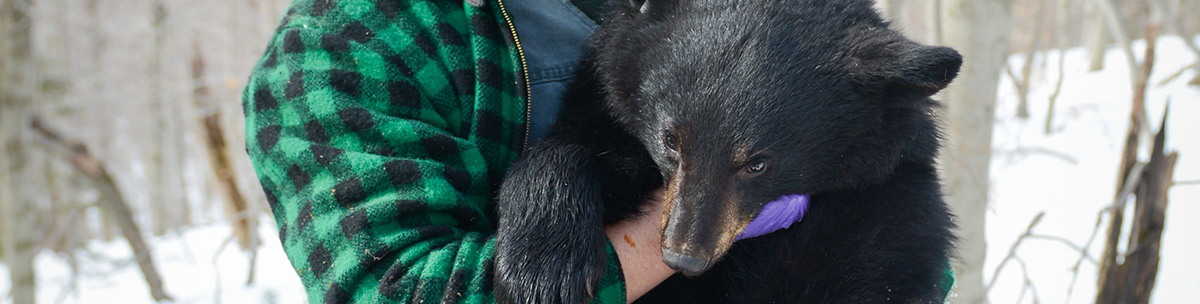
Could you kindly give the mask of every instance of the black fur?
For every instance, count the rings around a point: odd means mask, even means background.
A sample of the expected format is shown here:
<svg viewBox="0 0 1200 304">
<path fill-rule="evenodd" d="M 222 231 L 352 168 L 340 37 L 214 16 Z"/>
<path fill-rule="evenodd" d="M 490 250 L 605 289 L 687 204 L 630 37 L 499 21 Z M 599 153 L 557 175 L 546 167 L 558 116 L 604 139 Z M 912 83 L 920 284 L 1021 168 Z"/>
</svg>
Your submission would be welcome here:
<svg viewBox="0 0 1200 304">
<path fill-rule="evenodd" d="M 531 147 L 511 169 L 499 192 L 496 275 L 497 299 L 506 303 L 580 303 L 589 298 L 604 266 L 602 225 L 633 217 L 649 191 L 666 184 L 668 194 L 662 246 L 667 253 L 707 261 L 703 266 L 664 260 L 688 276 L 676 275 L 639 301 L 647 303 L 854 303 L 869 302 L 940 303 L 944 285 L 940 286 L 953 241 L 951 217 L 942 199 L 934 164 L 939 142 L 934 112 L 938 104 L 928 97 L 945 87 L 956 75 L 962 59 L 953 49 L 918 45 L 895 32 L 873 11 L 870 1 L 782 0 L 620 0 L 595 37 L 595 55 L 584 65 L 589 69 L 547 137 Z M 732 244 L 732 240 L 767 202 L 781 195 L 798 193 L 812 194 L 811 208 L 803 221 L 789 229 Z"/>
</svg>

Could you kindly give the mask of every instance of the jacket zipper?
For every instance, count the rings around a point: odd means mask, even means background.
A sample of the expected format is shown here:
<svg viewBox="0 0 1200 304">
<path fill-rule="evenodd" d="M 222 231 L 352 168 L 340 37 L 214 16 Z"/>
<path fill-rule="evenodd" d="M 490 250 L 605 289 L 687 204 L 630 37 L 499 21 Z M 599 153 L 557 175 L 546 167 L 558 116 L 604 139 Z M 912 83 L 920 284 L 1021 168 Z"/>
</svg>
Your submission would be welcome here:
<svg viewBox="0 0 1200 304">
<path fill-rule="evenodd" d="M 508 26 L 519 56 L 525 87 L 526 103 L 525 119 L 524 128 L 525 126 L 524 139 L 520 151 L 522 151 L 528 146 L 531 123 L 532 96 L 528 70 L 525 56 L 513 22 L 508 14 L 503 0 L 497 0 L 501 12 Z"/>
</svg>

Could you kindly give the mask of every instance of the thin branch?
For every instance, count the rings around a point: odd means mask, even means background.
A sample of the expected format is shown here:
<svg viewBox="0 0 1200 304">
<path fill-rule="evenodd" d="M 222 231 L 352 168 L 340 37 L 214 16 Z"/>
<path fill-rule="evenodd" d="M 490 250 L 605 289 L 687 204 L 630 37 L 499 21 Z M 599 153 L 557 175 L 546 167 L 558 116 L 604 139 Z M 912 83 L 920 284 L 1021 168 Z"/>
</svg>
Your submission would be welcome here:
<svg viewBox="0 0 1200 304">
<path fill-rule="evenodd" d="M 1192 180 L 1188 181 L 1176 181 L 1172 182 L 1172 186 L 1182 186 L 1195 185 L 1200 184 L 1200 180 Z"/>
<path fill-rule="evenodd" d="M 1020 301 L 1025 298 L 1025 296 L 1029 290 L 1029 285 L 1024 283 L 1024 281 L 1023 281 L 1020 292 L 1016 298 L 1018 304 L 1022 302 Z"/>
<path fill-rule="evenodd" d="M 218 264 L 221 254 L 229 244 L 231 244 L 235 239 L 235 235 L 228 235 L 225 239 L 218 247 L 212 259 L 212 263 L 215 274 L 215 287 L 213 297 L 213 303 L 221 303 L 221 296 L 222 292 L 221 283 L 221 269 Z"/>
<path fill-rule="evenodd" d="M 1071 156 L 1064 153 L 1041 147 L 1020 147 L 1014 149 L 1002 151 L 997 151 L 997 153 L 1006 154 L 1024 155 L 1033 154 L 1040 154 L 1060 159 L 1073 165 L 1078 163 L 1078 160 Z"/>
<path fill-rule="evenodd" d="M 1146 164 L 1142 162 L 1136 162 L 1126 178 L 1126 182 L 1110 208 L 1110 210 L 1124 210 L 1126 204 L 1128 200 L 1129 195 L 1131 195 L 1136 188 L 1142 177 Z"/>
<path fill-rule="evenodd" d="M 252 286 L 255 280 L 256 275 L 257 257 L 258 259 L 259 250 L 255 249 L 250 250 L 250 254 L 247 278 L 245 284 L 247 286 Z"/>
<path fill-rule="evenodd" d="M 1157 9 L 1164 12 L 1163 21 L 1181 37 L 1186 47 L 1198 58 L 1200 58 L 1200 47 L 1195 42 L 1195 34 L 1185 25 L 1181 21 L 1185 13 L 1184 9 L 1180 7 L 1180 3 L 1172 1 L 1163 3 L 1162 0 L 1149 1 Z M 1197 72 L 1193 79 L 1189 81 L 1189 85 L 1200 85 L 1200 65 L 1194 64 L 1188 68 L 1194 68 Z"/>
<path fill-rule="evenodd" d="M 1180 69 L 1176 72 L 1173 73 L 1169 76 L 1157 83 L 1157 86 L 1164 86 L 1166 85 L 1180 76 L 1185 72 L 1191 69 L 1200 65 L 1200 62 L 1193 62 L 1193 63 Z M 1200 58 L 1200 56 L 1196 57 Z"/>
<path fill-rule="evenodd" d="M 1034 239 L 1038 239 L 1058 242 L 1070 247 L 1076 251 L 1079 251 L 1085 253 L 1082 255 L 1090 260 L 1095 261 L 1096 260 L 1087 253 L 1085 248 L 1063 237 L 1057 236 L 1036 234 L 1032 234 L 1027 237 Z"/>
<path fill-rule="evenodd" d="M 1034 304 L 1040 303 L 1040 299 L 1035 285 L 1029 275 L 1028 269 L 1027 265 L 1022 258 L 1016 257 L 1015 259 L 1017 263 L 1021 266 L 1023 274 L 1023 289 L 1021 298 L 1023 298 L 1024 290 L 1027 289 L 1032 292 L 1032 300 Z M 1020 300 L 1020 298 L 1017 299 Z"/>
<path fill-rule="evenodd" d="M 1045 214 L 1043 210 L 1037 214 L 1031 221 L 1024 233 L 1020 235 L 1011 247 L 1010 247 L 1008 252 L 997 267 L 990 280 L 989 280 L 984 292 L 986 296 L 994 286 L 1000 273 L 1009 261 L 1017 258 L 1016 253 L 1018 248 L 1023 242 L 1026 239 L 1032 235 L 1032 231 L 1040 222 Z"/>
<path fill-rule="evenodd" d="M 1079 258 L 1076 261 L 1072 268 L 1072 278 L 1069 285 L 1066 297 L 1066 303 L 1070 303 L 1070 299 L 1072 296 L 1074 287 L 1079 275 L 1079 271 L 1084 260 L 1087 259 L 1092 261 L 1097 264 L 1100 262 L 1089 256 L 1086 248 L 1090 248 L 1099 233 L 1104 214 L 1108 212 L 1107 208 L 1100 211 L 1097 215 L 1096 222 L 1090 235 L 1086 243 L 1082 246 L 1084 249 L 1081 253 Z"/>
<path fill-rule="evenodd" d="M 1016 260 L 1022 264 L 1016 252 L 1026 239 L 1039 239 L 1055 241 L 1062 243 L 1081 253 L 1081 257 L 1077 261 L 1073 267 L 1074 274 L 1072 280 L 1072 288 L 1078 276 L 1078 269 L 1084 260 L 1100 263 L 1086 251 L 1089 248 L 1098 234 L 1102 216 L 1109 211 L 1118 208 L 1122 210 L 1127 202 L 1127 198 L 1135 189 L 1140 180 L 1145 167 L 1145 163 L 1137 162 L 1130 171 L 1125 184 L 1111 206 L 1101 211 L 1091 235 L 1085 244 L 1081 246 L 1065 238 L 1032 233 L 1034 229 L 1038 226 L 1045 215 L 1044 211 L 1035 215 L 1028 225 L 1026 230 L 1019 236 L 995 270 L 985 289 L 985 294 L 989 293 L 995 285 L 999 275 L 1009 261 Z M 1037 299 L 1035 290 L 1034 295 L 1036 303 Z"/>
</svg>

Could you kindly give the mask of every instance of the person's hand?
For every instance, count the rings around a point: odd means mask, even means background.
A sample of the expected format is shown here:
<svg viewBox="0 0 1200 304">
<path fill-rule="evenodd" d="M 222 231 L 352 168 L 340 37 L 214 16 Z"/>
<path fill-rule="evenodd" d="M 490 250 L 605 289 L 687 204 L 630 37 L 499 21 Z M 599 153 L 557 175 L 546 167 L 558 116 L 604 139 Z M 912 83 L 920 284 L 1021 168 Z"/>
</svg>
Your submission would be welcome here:
<svg viewBox="0 0 1200 304">
<path fill-rule="evenodd" d="M 662 234 L 660 226 L 663 215 L 663 207 L 662 200 L 664 193 L 663 189 L 658 189 L 652 193 L 650 201 L 643 205 L 644 210 L 642 215 L 629 221 L 624 221 L 604 228 L 618 256 L 625 278 L 627 302 L 631 303 L 652 289 L 676 272 L 662 261 L 661 238 Z"/>
</svg>

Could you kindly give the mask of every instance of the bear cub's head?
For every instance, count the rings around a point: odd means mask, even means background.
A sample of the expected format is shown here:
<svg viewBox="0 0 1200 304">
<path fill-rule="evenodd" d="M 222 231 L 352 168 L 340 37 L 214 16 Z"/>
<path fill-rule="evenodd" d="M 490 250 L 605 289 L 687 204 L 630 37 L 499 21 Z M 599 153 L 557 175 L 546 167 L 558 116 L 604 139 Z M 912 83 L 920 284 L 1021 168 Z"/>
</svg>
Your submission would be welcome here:
<svg viewBox="0 0 1200 304">
<path fill-rule="evenodd" d="M 920 45 L 889 29 L 867 1 L 787 0 L 621 0 L 630 2 L 616 10 L 597 33 L 598 69 L 608 97 L 605 104 L 614 117 L 643 143 L 662 171 L 667 191 L 662 244 L 666 264 L 692 276 L 708 270 L 730 247 L 733 241 L 766 203 L 783 195 L 848 190 L 885 181 L 901 161 L 931 162 L 938 147 L 938 130 L 932 113 L 938 105 L 928 97 L 947 86 L 959 70 L 963 58 L 950 48 Z"/>
</svg>

